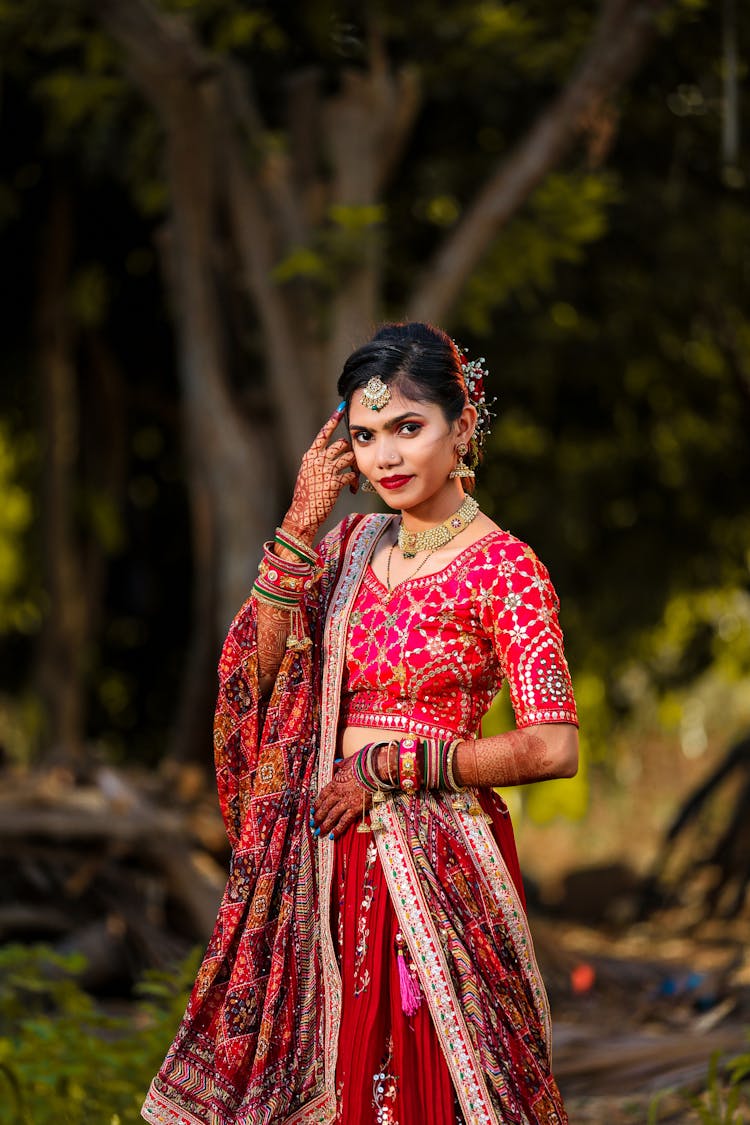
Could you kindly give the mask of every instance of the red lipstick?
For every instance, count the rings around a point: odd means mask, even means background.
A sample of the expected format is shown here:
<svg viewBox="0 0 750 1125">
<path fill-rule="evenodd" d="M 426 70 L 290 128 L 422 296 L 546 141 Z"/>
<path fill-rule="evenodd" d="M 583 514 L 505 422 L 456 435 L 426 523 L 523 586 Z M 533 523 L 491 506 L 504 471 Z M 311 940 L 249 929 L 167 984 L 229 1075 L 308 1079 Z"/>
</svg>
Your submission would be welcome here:
<svg viewBox="0 0 750 1125">
<path fill-rule="evenodd" d="M 411 474 L 404 476 L 393 476 L 380 479 L 379 484 L 387 489 L 395 490 L 405 486 L 412 478 Z"/>
</svg>

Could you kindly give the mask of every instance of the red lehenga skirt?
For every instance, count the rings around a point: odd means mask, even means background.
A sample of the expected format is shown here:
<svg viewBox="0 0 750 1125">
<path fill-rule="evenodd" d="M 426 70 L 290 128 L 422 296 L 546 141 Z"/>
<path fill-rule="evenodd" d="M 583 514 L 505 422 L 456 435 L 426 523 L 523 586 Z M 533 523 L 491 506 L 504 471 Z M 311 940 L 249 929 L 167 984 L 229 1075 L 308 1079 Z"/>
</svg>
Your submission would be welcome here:
<svg viewBox="0 0 750 1125">
<path fill-rule="evenodd" d="M 336 938 L 342 981 L 342 1007 L 336 1079 L 339 1125 L 464 1125 L 449 1073 L 427 1004 L 423 999 L 414 1015 L 408 1016 L 403 1012 L 398 961 L 398 925 L 372 834 L 358 833 L 354 825 L 336 842 L 332 908 L 332 931 Z M 493 791 L 481 791 L 480 802 L 490 816 L 494 835 L 522 901 L 523 889 L 511 821 L 504 803 Z"/>
</svg>

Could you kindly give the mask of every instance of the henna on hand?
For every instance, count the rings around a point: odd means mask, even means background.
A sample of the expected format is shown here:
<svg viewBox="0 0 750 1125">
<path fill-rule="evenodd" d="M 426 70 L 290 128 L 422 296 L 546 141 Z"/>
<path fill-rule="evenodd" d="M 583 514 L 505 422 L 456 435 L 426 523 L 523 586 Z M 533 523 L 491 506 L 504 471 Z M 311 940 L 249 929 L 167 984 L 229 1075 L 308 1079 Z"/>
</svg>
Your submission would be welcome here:
<svg viewBox="0 0 750 1125">
<path fill-rule="evenodd" d="M 355 492 L 358 481 L 358 473 L 354 465 L 354 453 L 348 440 L 340 439 L 327 445 L 342 416 L 342 411 L 337 408 L 321 429 L 303 458 L 298 475 L 290 508 L 282 525 L 307 542 L 311 544 L 318 529 L 331 513 L 340 493 L 348 485 Z"/>
<path fill-rule="evenodd" d="M 319 792 L 311 818 L 311 823 L 315 828 L 315 835 L 330 835 L 335 839 L 341 836 L 346 829 L 372 807 L 372 794 L 363 788 L 357 779 L 354 772 L 355 755 L 344 760 L 336 770 L 332 780 Z"/>
<path fill-rule="evenodd" d="M 453 773 L 457 783 L 463 786 L 478 787 L 508 786 L 572 775 L 569 768 L 563 768 L 561 755 L 550 744 L 550 736 L 545 737 L 543 733 L 547 728 L 543 726 L 510 731 L 494 737 L 463 740 L 456 750 L 453 761 Z M 558 724 L 558 733 L 563 737 L 569 724 Z"/>
<path fill-rule="evenodd" d="M 348 441 L 342 439 L 327 446 L 328 441 L 342 417 L 342 411 L 337 409 L 323 426 L 303 458 L 291 506 L 282 525 L 293 534 L 311 545 L 318 529 L 330 513 L 340 492 L 348 484 L 355 489 L 358 473 L 351 470 L 354 454 Z M 269 694 L 284 655 L 291 626 L 291 609 L 271 605 L 258 601 L 258 658 L 260 689 L 262 695 Z M 273 548 L 274 554 L 293 563 L 299 563 L 299 557 L 278 543 Z"/>
<path fill-rule="evenodd" d="M 279 667 L 285 654 L 291 622 L 291 614 L 289 609 L 275 606 L 259 600 L 257 606 L 257 650 L 259 685 L 260 694 L 265 697 L 271 693 Z"/>
</svg>

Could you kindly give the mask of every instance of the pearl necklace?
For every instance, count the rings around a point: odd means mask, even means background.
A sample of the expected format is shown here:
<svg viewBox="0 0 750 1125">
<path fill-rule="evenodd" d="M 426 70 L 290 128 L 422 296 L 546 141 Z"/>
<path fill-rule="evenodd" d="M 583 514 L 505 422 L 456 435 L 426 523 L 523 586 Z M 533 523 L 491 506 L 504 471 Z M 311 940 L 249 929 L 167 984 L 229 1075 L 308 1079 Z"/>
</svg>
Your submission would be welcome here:
<svg viewBox="0 0 750 1125">
<path fill-rule="evenodd" d="M 467 495 L 455 513 L 440 524 L 419 532 L 410 532 L 405 529 L 402 521 L 398 534 L 398 545 L 402 552 L 404 558 L 412 558 L 422 551 L 434 552 L 449 542 L 472 522 L 479 511 L 479 505 L 471 495 Z"/>
</svg>

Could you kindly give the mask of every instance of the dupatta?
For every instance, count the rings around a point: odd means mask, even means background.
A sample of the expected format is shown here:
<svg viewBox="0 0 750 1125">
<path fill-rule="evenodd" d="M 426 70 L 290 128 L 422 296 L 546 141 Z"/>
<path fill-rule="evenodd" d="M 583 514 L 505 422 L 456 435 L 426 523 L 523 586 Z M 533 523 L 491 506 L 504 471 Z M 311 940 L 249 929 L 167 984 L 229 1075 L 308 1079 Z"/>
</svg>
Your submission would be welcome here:
<svg viewBox="0 0 750 1125">
<path fill-rule="evenodd" d="M 311 797 L 332 778 L 348 619 L 368 558 L 390 517 L 378 515 L 345 519 L 320 545 L 320 582 L 302 606 L 310 647 L 287 648 L 270 699 L 263 700 L 258 691 L 255 602 L 249 598 L 233 622 L 221 653 L 214 742 L 219 800 L 233 851 L 229 876 L 215 926 L 180 1028 L 143 1106 L 144 1119 L 166 1125 L 331 1125 L 336 1115 L 335 1075 L 342 990 L 329 918 L 334 842 L 312 836 L 308 823 Z M 428 793 L 409 798 L 399 793 L 378 807 L 380 827 L 374 834 L 390 893 L 448 1064 L 466 1125 L 557 1125 L 567 1120 L 549 1066 L 549 1013 L 522 906 L 485 818 L 471 815 L 469 794 Z"/>
</svg>

